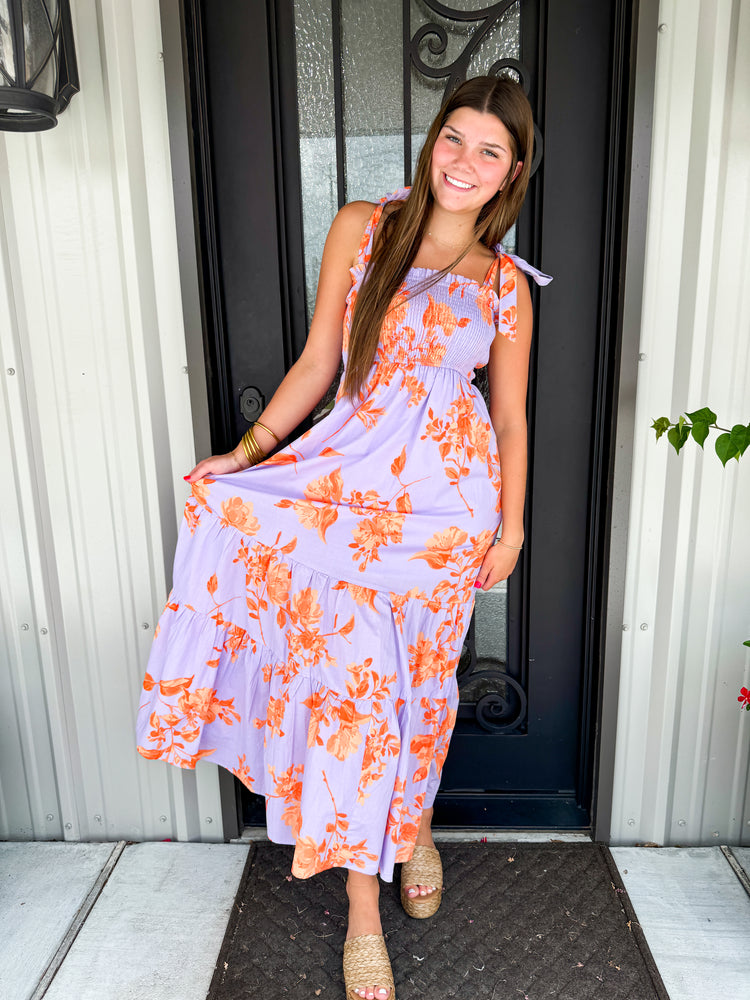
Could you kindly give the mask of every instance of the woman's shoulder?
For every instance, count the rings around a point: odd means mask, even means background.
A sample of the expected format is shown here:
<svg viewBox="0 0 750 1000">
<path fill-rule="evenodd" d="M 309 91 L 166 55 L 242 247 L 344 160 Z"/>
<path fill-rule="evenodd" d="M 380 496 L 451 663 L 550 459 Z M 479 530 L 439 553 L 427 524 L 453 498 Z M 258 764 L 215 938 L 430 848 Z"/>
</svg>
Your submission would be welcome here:
<svg viewBox="0 0 750 1000">
<path fill-rule="evenodd" d="M 362 229 L 373 213 L 377 206 L 377 203 L 359 200 L 346 203 L 341 207 L 337 213 L 334 221 L 342 228 L 349 227 Z"/>
</svg>

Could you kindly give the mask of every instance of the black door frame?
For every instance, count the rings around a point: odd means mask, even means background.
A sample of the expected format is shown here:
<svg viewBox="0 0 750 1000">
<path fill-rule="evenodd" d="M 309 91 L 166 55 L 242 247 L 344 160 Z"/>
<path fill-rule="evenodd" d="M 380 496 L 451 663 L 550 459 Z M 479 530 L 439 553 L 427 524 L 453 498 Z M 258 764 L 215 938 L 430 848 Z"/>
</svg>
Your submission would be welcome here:
<svg viewBox="0 0 750 1000">
<path fill-rule="evenodd" d="M 604 617 L 607 606 L 607 584 L 611 530 L 615 424 L 621 345 L 626 220 L 634 217 L 633 210 L 627 211 L 635 83 L 636 39 L 640 8 L 646 8 L 649 25 L 653 18 L 653 3 L 619 1 L 616 5 L 616 42 L 612 70 L 610 142 L 611 186 L 605 229 L 607 262 L 599 315 L 603 347 L 596 368 L 603 390 L 598 413 L 599 429 L 592 496 L 597 499 L 590 525 L 590 571 L 586 598 L 592 613 L 587 619 L 585 645 L 588 668 L 586 696 L 593 712 L 585 741 L 586 755 L 581 757 L 582 779 L 589 790 L 597 781 L 600 793 L 592 803 L 594 811 L 603 806 L 607 822 L 596 821 L 600 836 L 607 833 L 611 794 L 614 741 L 613 728 L 602 736 L 600 721 L 605 711 L 610 722 L 616 715 L 617 650 L 609 648 L 609 695 L 604 706 L 601 672 L 605 646 Z M 186 313 L 195 319 L 199 300 L 209 391 L 206 405 L 199 390 L 192 393 L 198 427 L 202 411 L 211 415 L 212 448 L 233 437 L 228 419 L 219 412 L 226 402 L 210 383 L 221 367 L 221 315 L 216 275 L 211 273 L 204 236 L 206 219 L 198 202 L 199 178 L 211 165 L 195 155 L 207 122 L 196 109 L 206 99 L 196 92 L 189 64 L 200 54 L 185 47 L 186 25 L 196 8 L 194 0 L 161 0 L 170 124 L 170 134 L 181 257 L 180 265 Z M 305 301 L 295 284 L 301 280 L 301 261 L 285 259 L 282 247 L 279 271 L 281 276 L 279 297 L 287 356 L 293 359 L 304 341 L 305 317 L 292 303 Z M 275 206 L 277 230 L 286 235 L 283 248 L 299 246 L 299 214 L 285 198 L 282 206 Z M 290 47 L 276 44 L 273 99 L 277 107 L 291 99 L 280 81 L 290 78 L 284 69 L 284 60 L 293 58 Z M 270 33 L 275 40 L 288 36 L 287 4 L 268 2 Z M 299 191 L 299 182 L 294 177 L 294 164 L 273 162 L 281 191 Z M 194 328 L 188 335 L 189 360 L 200 357 Z M 191 191 L 185 192 L 186 165 L 190 163 Z M 606 752 L 605 774 L 596 766 L 605 764 L 600 743 Z M 231 830 L 231 819 L 225 813 L 225 829 Z M 641 135 L 641 155 L 648 137 Z M 636 219 L 646 215 L 643 205 Z M 200 381 L 199 370 L 191 381 Z M 185 131 L 186 118 L 192 135 Z"/>
</svg>

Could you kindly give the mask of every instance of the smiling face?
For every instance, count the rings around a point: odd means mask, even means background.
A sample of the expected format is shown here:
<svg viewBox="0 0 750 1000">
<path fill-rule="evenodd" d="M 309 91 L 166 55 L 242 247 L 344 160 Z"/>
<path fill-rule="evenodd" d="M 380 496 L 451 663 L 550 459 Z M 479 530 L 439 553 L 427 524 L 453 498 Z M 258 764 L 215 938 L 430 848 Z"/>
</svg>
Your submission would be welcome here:
<svg viewBox="0 0 750 1000">
<path fill-rule="evenodd" d="M 507 128 L 495 115 L 461 106 L 449 115 L 439 133 L 432 152 L 430 175 L 430 186 L 436 202 L 447 211 L 477 212 L 510 180 L 509 175 L 513 162 L 513 143 Z M 522 164 L 518 164 L 514 175 L 520 171 Z"/>
</svg>

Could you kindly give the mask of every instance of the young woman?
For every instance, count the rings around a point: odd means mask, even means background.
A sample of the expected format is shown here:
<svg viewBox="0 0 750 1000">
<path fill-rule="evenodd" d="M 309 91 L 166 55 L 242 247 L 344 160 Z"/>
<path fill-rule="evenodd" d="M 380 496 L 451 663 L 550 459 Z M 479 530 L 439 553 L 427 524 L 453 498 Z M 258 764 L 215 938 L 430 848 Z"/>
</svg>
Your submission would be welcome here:
<svg viewBox="0 0 750 1000">
<path fill-rule="evenodd" d="M 533 140 L 532 112 L 520 87 L 508 80 L 478 77 L 461 85 L 438 113 L 421 152 L 413 186 L 372 203 L 348 203 L 335 217 L 324 250 L 314 315 L 306 347 L 253 427 L 231 453 L 203 459 L 186 478 L 193 484 L 176 553 L 174 585 L 155 637 L 139 714 L 139 750 L 143 756 L 191 768 L 204 756 L 228 768 L 254 791 L 266 796 L 269 839 L 295 845 L 292 873 L 303 878 L 333 866 L 348 868 L 349 925 L 343 954 L 347 996 L 395 1000 L 393 980 L 379 920 L 377 874 L 391 882 L 395 863 L 402 862 L 401 899 L 410 916 L 430 917 L 440 905 L 442 870 L 430 831 L 432 809 L 456 716 L 456 668 L 478 586 L 486 590 L 513 572 L 522 544 L 527 432 L 525 414 L 532 316 L 526 272 L 541 284 L 549 279 L 498 245 L 520 212 L 529 177 Z M 264 457 L 312 411 L 335 377 L 343 353 L 346 365 L 333 410 L 289 446 Z M 475 368 L 488 364 L 490 412 L 472 382 Z"/>
</svg>

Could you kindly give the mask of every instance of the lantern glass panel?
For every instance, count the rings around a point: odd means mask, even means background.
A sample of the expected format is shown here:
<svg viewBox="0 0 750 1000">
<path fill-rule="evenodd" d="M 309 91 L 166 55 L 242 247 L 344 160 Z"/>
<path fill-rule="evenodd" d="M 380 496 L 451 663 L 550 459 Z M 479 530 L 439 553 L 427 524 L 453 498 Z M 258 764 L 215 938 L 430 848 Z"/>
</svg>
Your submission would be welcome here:
<svg viewBox="0 0 750 1000">
<path fill-rule="evenodd" d="M 6 85 L 12 85 L 15 81 L 16 72 L 10 25 L 9 0 L 0 0 L 0 73 L 2 77 L 0 83 Z"/>
<path fill-rule="evenodd" d="M 56 94 L 57 78 L 55 61 L 53 56 L 58 18 L 58 5 L 56 0 L 31 0 L 26 5 L 24 22 L 24 37 L 26 72 L 27 81 L 31 84 L 32 89 L 52 96 Z"/>
</svg>

